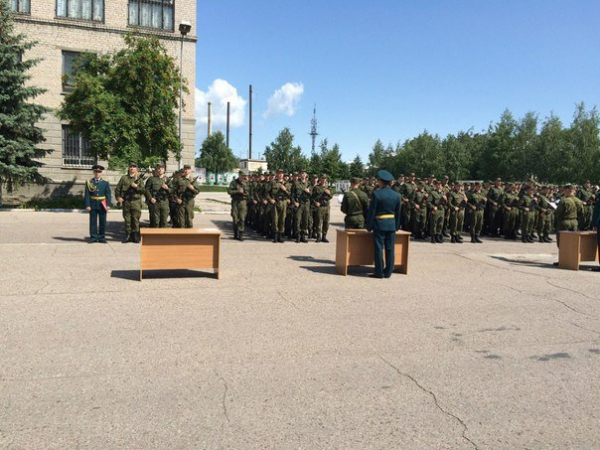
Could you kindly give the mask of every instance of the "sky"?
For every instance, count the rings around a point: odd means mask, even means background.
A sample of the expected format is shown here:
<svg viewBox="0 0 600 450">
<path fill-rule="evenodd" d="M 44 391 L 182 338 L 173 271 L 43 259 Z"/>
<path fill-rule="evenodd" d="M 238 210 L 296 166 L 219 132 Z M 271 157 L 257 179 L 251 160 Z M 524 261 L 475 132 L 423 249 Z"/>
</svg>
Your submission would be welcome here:
<svg viewBox="0 0 600 450">
<path fill-rule="evenodd" d="M 596 0 L 417 0 L 372 0 L 368 2 L 351 2 L 339 0 L 198 0 L 197 19 L 196 115 L 198 149 L 207 133 L 207 101 L 213 102 L 213 130 L 225 131 L 226 103 L 231 102 L 230 146 L 236 156 L 247 159 L 249 135 L 248 86 L 253 85 L 253 158 L 259 157 L 284 127 L 289 127 L 307 157 L 311 151 L 311 121 L 315 104 L 319 133 L 317 143 L 326 138 L 330 146 L 337 142 L 346 162 L 359 155 L 364 162 L 377 140 L 394 145 L 427 130 L 442 137 L 472 128 L 476 131 L 486 130 L 507 108 L 519 119 L 528 111 L 537 112 L 541 121 L 552 113 L 558 116 L 566 127 L 571 121 L 576 103 L 585 102 L 588 109 L 600 104 L 599 76 L 600 72 L 600 3 Z"/>
</svg>

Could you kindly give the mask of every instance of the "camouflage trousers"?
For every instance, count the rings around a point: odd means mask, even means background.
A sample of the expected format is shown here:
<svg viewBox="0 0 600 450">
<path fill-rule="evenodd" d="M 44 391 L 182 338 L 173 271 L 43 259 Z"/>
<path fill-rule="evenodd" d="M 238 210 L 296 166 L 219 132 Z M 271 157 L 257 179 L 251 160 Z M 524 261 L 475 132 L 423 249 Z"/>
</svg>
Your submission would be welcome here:
<svg viewBox="0 0 600 450">
<path fill-rule="evenodd" d="M 479 209 L 477 210 L 473 210 L 472 212 L 470 226 L 470 232 L 471 236 L 480 236 L 483 225 L 484 215 L 484 210 Z"/>
<path fill-rule="evenodd" d="M 165 200 L 159 201 L 157 200 L 154 204 L 150 202 L 148 205 L 149 209 L 150 223 L 150 228 L 167 228 L 168 217 L 170 212 L 169 201 Z"/>
<path fill-rule="evenodd" d="M 139 232 L 139 225 L 141 216 L 142 204 L 141 199 L 137 200 L 129 201 L 125 200 L 123 203 L 122 210 L 123 216 L 125 223 L 126 233 Z"/>
<path fill-rule="evenodd" d="M 457 212 L 454 208 L 451 208 L 450 212 L 449 227 L 451 236 L 456 236 L 461 235 L 464 223 L 464 209 L 459 208 Z"/>
<path fill-rule="evenodd" d="M 321 234 L 326 235 L 328 231 L 329 226 L 330 208 L 329 206 L 321 206 L 317 208 L 317 215 L 316 217 L 317 221 L 316 226 L 316 230 L 317 234 Z"/>
<path fill-rule="evenodd" d="M 245 229 L 245 224 L 248 208 L 247 201 L 242 199 L 243 200 L 232 200 L 231 207 L 231 214 L 233 222 L 234 227 L 239 231 L 243 232 Z"/>
<path fill-rule="evenodd" d="M 297 235 L 303 234 L 308 232 L 309 228 L 310 204 L 307 202 L 299 203 L 299 205 L 296 209 L 295 214 L 295 231 Z"/>
<path fill-rule="evenodd" d="M 179 206 L 179 222 L 182 228 L 193 228 L 194 211 L 195 201 L 192 197 L 192 199 L 184 199 L 182 203 Z"/>
<path fill-rule="evenodd" d="M 273 233 L 285 233 L 285 222 L 287 210 L 287 200 L 279 200 L 272 204 L 272 217 Z"/>
</svg>

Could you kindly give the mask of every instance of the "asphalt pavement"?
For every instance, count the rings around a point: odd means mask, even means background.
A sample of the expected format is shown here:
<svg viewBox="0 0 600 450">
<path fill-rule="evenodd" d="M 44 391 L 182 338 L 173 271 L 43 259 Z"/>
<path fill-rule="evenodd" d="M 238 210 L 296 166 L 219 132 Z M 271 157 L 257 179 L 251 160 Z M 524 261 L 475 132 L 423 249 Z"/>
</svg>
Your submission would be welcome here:
<svg viewBox="0 0 600 450">
<path fill-rule="evenodd" d="M 539 449 L 600 449 L 600 273 L 590 270 L 598 263 L 586 263 L 581 271 L 563 271 L 552 265 L 557 259 L 557 245 L 487 240 L 482 244 L 411 243 L 409 274 L 381 280 L 368 278 L 371 268 L 352 268 L 348 277 L 339 276 L 334 268 L 336 231 L 344 222 L 336 204 L 332 208 L 331 244 L 275 244 L 250 232 L 245 243 L 233 240 L 226 196 L 206 194 L 199 202 L 204 212 L 195 219 L 196 228 L 218 227 L 223 231 L 221 280 L 204 271 L 144 272 L 144 281 L 139 281 L 140 246 L 120 243 L 122 221 L 118 211 L 109 213 L 109 244 L 87 244 L 87 214 L 0 211 L 0 448 L 44 449 L 49 448 L 218 448 Z"/>
</svg>

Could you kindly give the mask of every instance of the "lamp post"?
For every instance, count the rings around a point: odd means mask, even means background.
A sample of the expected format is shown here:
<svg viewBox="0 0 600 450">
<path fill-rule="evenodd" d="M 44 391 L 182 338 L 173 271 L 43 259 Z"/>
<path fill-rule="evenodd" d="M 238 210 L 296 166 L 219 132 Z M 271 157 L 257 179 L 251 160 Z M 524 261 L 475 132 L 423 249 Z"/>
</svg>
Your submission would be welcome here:
<svg viewBox="0 0 600 450">
<path fill-rule="evenodd" d="M 182 167 L 182 154 L 183 149 L 182 140 L 182 128 L 183 120 L 182 116 L 183 110 L 183 51 L 184 37 L 190 32 L 192 27 L 190 23 L 186 21 L 182 21 L 179 25 L 179 30 L 181 34 L 180 61 L 180 84 L 179 107 L 179 134 L 180 152 L 180 156 L 178 168 L 181 169 Z"/>
</svg>

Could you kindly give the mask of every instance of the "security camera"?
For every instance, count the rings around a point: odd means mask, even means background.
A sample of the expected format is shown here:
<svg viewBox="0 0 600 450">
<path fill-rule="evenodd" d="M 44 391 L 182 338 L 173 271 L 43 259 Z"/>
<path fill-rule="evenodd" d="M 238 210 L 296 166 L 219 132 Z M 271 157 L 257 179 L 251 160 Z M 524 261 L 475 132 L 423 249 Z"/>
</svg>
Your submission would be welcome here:
<svg viewBox="0 0 600 450">
<path fill-rule="evenodd" d="M 184 36 L 188 34 L 191 30 L 192 26 L 190 22 L 186 21 L 182 21 L 179 25 L 179 29 L 180 33 Z"/>
</svg>

